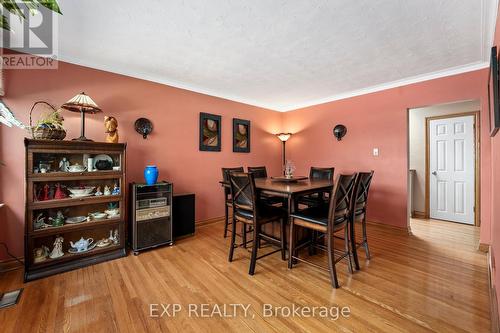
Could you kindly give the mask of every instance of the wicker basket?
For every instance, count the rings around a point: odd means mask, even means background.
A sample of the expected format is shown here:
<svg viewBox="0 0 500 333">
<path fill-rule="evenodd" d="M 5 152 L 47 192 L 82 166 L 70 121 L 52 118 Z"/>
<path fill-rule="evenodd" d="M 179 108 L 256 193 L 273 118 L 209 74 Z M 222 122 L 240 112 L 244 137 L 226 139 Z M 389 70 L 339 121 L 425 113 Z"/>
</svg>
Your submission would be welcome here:
<svg viewBox="0 0 500 333">
<path fill-rule="evenodd" d="M 57 111 L 55 107 L 48 103 L 44 101 L 39 101 L 34 103 L 30 111 L 30 127 L 32 134 L 33 139 L 44 140 L 63 140 L 66 136 L 66 131 L 63 129 L 44 124 L 37 126 L 33 127 L 32 122 L 32 113 L 34 109 L 37 104 L 45 104 L 51 108 L 54 112 Z"/>
</svg>

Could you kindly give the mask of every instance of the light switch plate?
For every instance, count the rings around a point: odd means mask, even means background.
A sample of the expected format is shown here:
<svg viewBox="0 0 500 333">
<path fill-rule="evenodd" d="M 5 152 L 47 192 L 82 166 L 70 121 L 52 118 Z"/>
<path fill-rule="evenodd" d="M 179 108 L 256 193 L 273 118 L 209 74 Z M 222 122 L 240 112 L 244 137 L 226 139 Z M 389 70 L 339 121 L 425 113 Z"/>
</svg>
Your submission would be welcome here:
<svg viewBox="0 0 500 333">
<path fill-rule="evenodd" d="M 379 149 L 378 148 L 374 148 L 373 151 L 373 156 L 379 156 Z"/>
</svg>

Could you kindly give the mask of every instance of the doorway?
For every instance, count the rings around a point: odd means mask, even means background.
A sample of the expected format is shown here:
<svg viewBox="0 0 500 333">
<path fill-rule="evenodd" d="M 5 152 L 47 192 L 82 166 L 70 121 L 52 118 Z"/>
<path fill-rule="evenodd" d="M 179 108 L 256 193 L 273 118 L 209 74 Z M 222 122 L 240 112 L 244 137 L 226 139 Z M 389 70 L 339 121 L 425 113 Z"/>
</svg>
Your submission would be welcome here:
<svg viewBox="0 0 500 333">
<path fill-rule="evenodd" d="M 408 110 L 408 166 L 409 184 L 408 189 L 409 227 L 413 219 L 427 220 L 431 219 L 470 225 L 479 226 L 479 117 L 480 101 L 474 100 L 416 108 Z"/>
</svg>

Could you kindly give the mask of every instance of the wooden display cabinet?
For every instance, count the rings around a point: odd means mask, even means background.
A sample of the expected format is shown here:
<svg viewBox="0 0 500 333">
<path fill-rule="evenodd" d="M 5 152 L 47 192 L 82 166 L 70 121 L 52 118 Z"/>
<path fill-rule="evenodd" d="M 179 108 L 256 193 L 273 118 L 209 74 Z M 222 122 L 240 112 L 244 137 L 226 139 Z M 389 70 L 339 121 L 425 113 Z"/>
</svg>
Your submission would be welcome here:
<svg viewBox="0 0 500 333">
<path fill-rule="evenodd" d="M 116 144 L 93 142 L 67 141 L 53 141 L 25 139 L 26 155 L 26 176 L 25 251 L 25 281 L 28 281 L 121 257 L 126 255 L 126 204 L 127 192 L 125 167 L 126 155 L 126 144 Z M 111 161 L 110 170 L 103 170 L 71 172 L 60 169 L 59 163 L 65 158 L 70 165 L 86 166 L 89 157 L 93 158 L 99 155 L 107 155 Z M 74 243 L 83 237 L 85 239 L 92 238 L 94 243 L 110 237 L 115 241 L 105 247 L 96 247 L 86 252 L 70 253 L 70 240 Z M 46 247 L 51 252 L 55 239 L 60 236 L 64 238 L 62 248 L 64 255 L 58 258 L 47 258 L 35 261 L 35 250 Z M 92 195 L 81 197 L 72 197 L 68 188 L 89 187 L 93 187 Z M 103 190 L 106 185 L 111 189 L 117 186 L 121 192 L 107 195 L 94 195 L 98 186 Z M 58 211 L 64 215 L 64 224 L 60 226 L 53 226 L 49 218 L 56 219 Z M 67 223 L 67 219 L 72 217 L 89 217 L 86 221 L 73 224 Z M 99 219 L 93 217 L 92 213 L 103 212 L 107 210 L 116 213 Z M 63 195 L 55 196 L 58 186 Z M 38 216 L 44 224 L 36 223 Z"/>
</svg>

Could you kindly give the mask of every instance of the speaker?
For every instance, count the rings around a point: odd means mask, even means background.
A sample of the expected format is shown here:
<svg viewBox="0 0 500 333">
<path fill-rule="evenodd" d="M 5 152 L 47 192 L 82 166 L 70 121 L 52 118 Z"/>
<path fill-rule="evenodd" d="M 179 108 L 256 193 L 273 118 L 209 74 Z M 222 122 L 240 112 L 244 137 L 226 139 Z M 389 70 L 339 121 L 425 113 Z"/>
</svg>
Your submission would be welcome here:
<svg viewBox="0 0 500 333">
<path fill-rule="evenodd" d="M 189 193 L 185 194 L 173 194 L 173 203 L 172 208 L 173 212 L 172 216 L 173 228 L 173 238 L 176 239 L 181 238 L 187 236 L 194 235 L 195 231 L 195 193 Z"/>
</svg>

